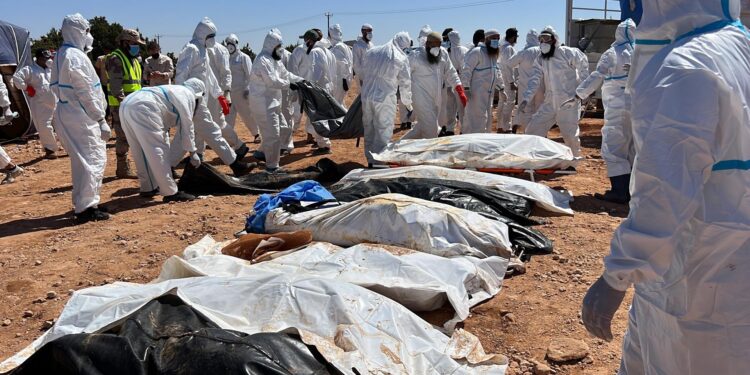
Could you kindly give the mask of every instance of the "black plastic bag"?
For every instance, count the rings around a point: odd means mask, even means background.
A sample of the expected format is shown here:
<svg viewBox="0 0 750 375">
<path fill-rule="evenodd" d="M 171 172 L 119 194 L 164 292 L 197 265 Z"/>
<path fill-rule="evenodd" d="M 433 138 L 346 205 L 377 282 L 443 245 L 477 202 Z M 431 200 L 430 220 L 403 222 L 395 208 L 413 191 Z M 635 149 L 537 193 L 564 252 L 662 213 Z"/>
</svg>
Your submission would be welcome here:
<svg viewBox="0 0 750 375">
<path fill-rule="evenodd" d="M 151 301 L 119 324 L 102 333 L 90 334 L 70 334 L 57 339 L 43 346 L 20 366 L 8 374 L 13 375 L 50 374 L 67 375 L 125 375 L 178 374 L 182 375 L 207 374 L 340 374 L 338 370 L 326 362 L 315 348 L 304 344 L 298 337 L 279 333 L 262 333 L 252 335 L 220 328 L 184 302 L 175 295 L 168 294 Z"/>
<path fill-rule="evenodd" d="M 339 103 L 329 94 L 324 90 L 308 81 L 304 81 L 297 84 L 297 92 L 300 98 L 301 107 L 310 120 L 311 124 L 317 133 L 323 137 L 335 139 L 350 139 L 364 136 L 364 130 L 362 120 L 362 110 L 361 101 L 359 95 L 353 102 L 348 110 Z"/>
</svg>

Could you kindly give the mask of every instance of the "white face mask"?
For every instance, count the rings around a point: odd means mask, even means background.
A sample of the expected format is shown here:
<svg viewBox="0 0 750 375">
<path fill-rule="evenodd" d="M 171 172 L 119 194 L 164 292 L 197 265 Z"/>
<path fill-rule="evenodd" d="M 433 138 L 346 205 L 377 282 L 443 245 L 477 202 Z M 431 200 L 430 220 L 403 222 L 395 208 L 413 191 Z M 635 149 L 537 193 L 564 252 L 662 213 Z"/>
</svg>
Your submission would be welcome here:
<svg viewBox="0 0 750 375">
<path fill-rule="evenodd" d="M 93 47 L 93 43 L 94 39 L 92 35 L 89 33 L 86 34 L 84 41 L 84 51 L 89 50 L 91 50 Z"/>
<path fill-rule="evenodd" d="M 429 49 L 429 53 L 434 56 L 436 57 L 440 55 L 440 47 L 433 47 Z"/>
<path fill-rule="evenodd" d="M 47 61 L 46 59 L 45 65 L 49 68 L 51 68 L 52 67 L 54 62 L 53 63 L 53 59 L 48 59 Z"/>
<path fill-rule="evenodd" d="M 233 44 L 229 44 L 228 43 L 227 48 L 230 53 L 230 54 L 234 54 L 236 52 L 236 48 Z"/>
<path fill-rule="evenodd" d="M 540 49 L 542 53 L 549 53 L 551 49 L 551 45 L 548 43 L 541 43 L 540 45 Z"/>
<path fill-rule="evenodd" d="M 275 51 L 276 55 L 280 57 L 283 56 L 283 47 L 279 47 L 275 49 Z"/>
<path fill-rule="evenodd" d="M 213 38 L 207 38 L 206 41 L 205 46 L 208 48 L 212 48 L 214 47 L 216 43 L 215 38 L 211 37 Z"/>
<path fill-rule="evenodd" d="M 368 41 L 372 41 L 373 36 L 372 32 L 368 32 L 366 35 Z"/>
</svg>

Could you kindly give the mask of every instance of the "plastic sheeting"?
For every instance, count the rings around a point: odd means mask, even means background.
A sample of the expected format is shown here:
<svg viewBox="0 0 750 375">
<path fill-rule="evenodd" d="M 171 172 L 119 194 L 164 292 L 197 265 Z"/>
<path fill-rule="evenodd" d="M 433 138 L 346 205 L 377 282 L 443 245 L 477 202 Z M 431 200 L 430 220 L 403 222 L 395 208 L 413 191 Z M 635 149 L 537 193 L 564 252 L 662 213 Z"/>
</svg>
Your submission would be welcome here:
<svg viewBox="0 0 750 375">
<path fill-rule="evenodd" d="M 313 346 L 330 363 L 345 374 L 386 373 L 401 374 L 504 374 L 507 368 L 507 358 L 501 355 L 489 355 L 484 352 L 477 338 L 466 331 L 458 330 L 449 338 L 404 307 L 385 297 L 356 285 L 318 278 L 271 274 L 259 272 L 251 276 L 236 278 L 203 277 L 173 280 L 151 284 L 116 283 L 77 291 L 68 302 L 55 325 L 27 348 L 0 365 L 0 371 L 10 370 L 47 343 L 68 334 L 103 332 L 116 323 L 132 314 L 154 299 L 168 293 L 174 294 L 219 328 L 251 334 L 266 332 L 292 333 L 300 336 L 305 344 Z"/>
<path fill-rule="evenodd" d="M 470 308 L 498 294 L 508 265 L 508 259 L 497 257 L 481 259 L 470 257 L 445 258 L 401 248 L 386 247 L 372 244 L 361 244 L 346 249 L 327 243 L 319 242 L 280 258 L 256 264 L 219 253 L 224 243 L 218 243 L 208 236 L 197 243 L 188 247 L 182 257 L 173 256 L 166 261 L 157 281 L 199 276 L 240 277 L 262 272 L 303 276 L 307 275 L 346 282 L 361 286 L 383 295 L 416 312 L 436 310 L 449 303 L 457 315 L 443 326 L 451 332 L 455 324 L 468 318 Z"/>
<path fill-rule="evenodd" d="M 461 170 L 432 166 L 423 165 L 388 169 L 374 169 L 370 170 L 360 169 L 351 171 L 331 188 L 334 189 L 343 184 L 354 181 L 359 181 L 371 179 L 388 179 L 401 177 L 418 178 L 427 178 L 456 181 L 469 181 L 474 184 L 514 194 L 534 201 L 539 208 L 551 214 L 568 215 L 573 215 L 574 211 L 570 207 L 570 202 L 574 199 L 570 193 L 555 190 L 542 184 L 512 177 L 491 174 L 468 170 Z"/>
<path fill-rule="evenodd" d="M 524 253 L 550 254 L 553 250 L 553 243 L 541 233 L 526 226 L 540 224 L 529 218 L 532 206 L 530 201 L 520 196 L 492 189 L 485 189 L 478 185 L 460 181 L 400 177 L 393 179 L 378 179 L 352 182 L 342 185 L 338 185 L 331 192 L 336 199 L 343 202 L 350 202 L 367 197 L 388 193 L 395 193 L 407 195 L 411 197 L 442 203 L 455 207 L 465 209 L 502 222 L 508 225 L 510 241 L 517 250 L 516 254 Z"/>
<path fill-rule="evenodd" d="M 561 170 L 574 166 L 578 163 L 569 147 L 546 138 L 530 135 L 504 134 L 488 134 L 483 133 L 452 136 L 430 139 L 402 140 L 389 144 L 383 152 L 373 156 L 378 162 L 403 166 L 418 165 L 431 165 L 455 168 L 533 170 Z"/>
<path fill-rule="evenodd" d="M 352 246 L 362 243 L 371 243 L 398 246 L 445 257 L 468 255 L 483 258 L 490 256 L 501 256 L 507 258 L 511 257 L 511 246 L 508 234 L 508 226 L 501 222 L 486 218 L 476 213 L 447 205 L 397 194 L 384 194 L 332 207 L 319 209 L 295 214 L 288 212 L 281 208 L 271 211 L 266 218 L 265 228 L 268 233 L 297 231 L 305 229 L 313 231 L 313 240 L 332 243 L 341 246 Z"/>
<path fill-rule="evenodd" d="M 178 185 L 179 190 L 196 194 L 211 195 L 246 194 L 271 193 L 276 192 L 298 182 L 306 180 L 314 180 L 322 182 L 330 182 L 338 180 L 341 174 L 336 163 L 329 159 L 323 158 L 314 165 L 299 171 L 293 171 L 283 174 L 272 174 L 264 172 L 255 173 L 239 177 L 228 176 L 210 165 L 203 163 L 196 169 L 188 163 Z"/>
<path fill-rule="evenodd" d="M 35 129 L 31 123 L 31 119 L 26 98 L 24 93 L 11 84 L 11 78 L 17 69 L 32 64 L 31 41 L 29 31 L 25 28 L 4 21 L 0 21 L 0 64 L 4 82 L 8 89 L 9 95 L 12 105 L 12 109 L 19 112 L 20 117 L 16 119 L 10 124 L 0 127 L 0 140 L 8 140 L 35 133 Z"/>
<path fill-rule="evenodd" d="M 315 131 L 320 135 L 327 138 L 338 139 L 345 139 L 361 137 L 364 133 L 364 129 L 362 119 L 362 109 L 360 97 L 356 98 L 348 110 L 339 103 L 330 95 L 324 90 L 307 81 L 304 81 L 298 84 L 298 92 L 301 99 L 301 104 L 304 111 L 308 116 Z"/>
<path fill-rule="evenodd" d="M 314 348 L 307 347 L 298 337 L 277 333 L 261 333 L 252 335 L 219 328 L 174 295 L 165 295 L 151 301 L 122 322 L 101 333 L 86 333 L 66 335 L 48 343 L 9 375 L 36 375 L 40 374 L 79 375 L 179 374 L 184 375 L 201 374 L 270 374 L 285 375 L 308 374 L 339 374 L 334 368 L 329 368 Z"/>
</svg>

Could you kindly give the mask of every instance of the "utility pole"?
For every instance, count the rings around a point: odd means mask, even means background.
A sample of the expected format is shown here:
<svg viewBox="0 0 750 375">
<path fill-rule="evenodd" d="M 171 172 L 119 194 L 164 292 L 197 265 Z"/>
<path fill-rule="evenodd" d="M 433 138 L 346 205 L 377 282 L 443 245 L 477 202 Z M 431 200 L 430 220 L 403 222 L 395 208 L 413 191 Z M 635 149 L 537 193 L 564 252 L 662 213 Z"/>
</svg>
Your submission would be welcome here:
<svg viewBox="0 0 750 375">
<path fill-rule="evenodd" d="M 160 42 L 160 37 L 161 35 L 159 34 L 154 35 L 156 36 L 157 44 L 161 45 Z"/>
<path fill-rule="evenodd" d="M 326 34 L 330 28 L 330 18 L 331 18 L 333 14 L 331 12 L 327 12 L 324 14 L 327 18 L 327 25 Z"/>
</svg>

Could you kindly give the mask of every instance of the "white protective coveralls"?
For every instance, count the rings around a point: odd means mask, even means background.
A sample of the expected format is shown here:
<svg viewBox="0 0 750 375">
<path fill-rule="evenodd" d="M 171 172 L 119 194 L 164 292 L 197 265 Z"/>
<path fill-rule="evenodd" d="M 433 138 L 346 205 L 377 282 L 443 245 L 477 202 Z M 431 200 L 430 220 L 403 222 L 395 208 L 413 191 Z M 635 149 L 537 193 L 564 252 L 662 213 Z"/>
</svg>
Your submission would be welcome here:
<svg viewBox="0 0 750 375">
<path fill-rule="evenodd" d="M 314 44 L 312 48 L 303 55 L 299 67 L 299 76 L 332 94 L 337 68 L 336 57 L 328 50 L 330 43 L 325 39 L 321 39 Z M 319 148 L 330 148 L 331 144 L 330 140 L 317 134 L 308 118 L 306 124 L 306 129 L 307 133 L 312 134 Z"/>
<path fill-rule="evenodd" d="M 433 64 L 428 61 L 428 52 L 425 47 L 419 47 L 408 56 L 411 78 L 411 88 L 414 112 L 420 121 L 401 138 L 403 139 L 437 138 L 440 130 L 439 116 L 444 98 L 448 93 L 442 87 L 449 87 L 455 89 L 461 82 L 451 62 L 446 49 L 440 47 L 439 61 Z"/>
<path fill-rule="evenodd" d="M 25 91 L 29 85 L 33 87 L 36 92 L 33 97 L 27 96 L 31 117 L 38 132 L 41 144 L 48 150 L 53 151 L 58 151 L 58 146 L 52 123 L 53 116 L 56 106 L 57 98 L 50 87 L 51 68 L 44 68 L 40 66 L 34 61 L 31 64 L 20 69 L 13 76 L 12 80 L 14 85 L 20 90 Z"/>
<path fill-rule="evenodd" d="M 457 114 L 459 122 L 463 123 L 464 113 L 465 109 L 453 87 L 446 86 L 444 90 L 443 103 L 440 116 L 440 123 L 444 126 L 448 132 L 455 132 L 455 128 L 457 123 Z M 468 47 L 462 46 L 459 31 L 451 31 L 448 35 L 450 43 L 449 57 L 453 66 L 456 70 L 460 78 L 461 74 L 460 70 L 463 66 L 465 56 L 468 51 Z"/>
<path fill-rule="evenodd" d="M 343 33 L 339 24 L 335 24 L 329 28 L 329 34 L 332 45 L 330 49 L 336 60 L 336 76 L 334 80 L 332 96 L 343 106 L 345 96 L 347 92 L 344 88 L 344 81 L 346 81 L 346 89 L 350 88 L 352 83 L 352 68 L 353 56 L 351 48 L 346 45 L 343 41 Z"/>
<path fill-rule="evenodd" d="M 282 113 L 282 91 L 288 88 L 291 83 L 302 82 L 302 78 L 288 72 L 280 60 L 275 60 L 272 55 L 275 48 L 282 44 L 282 35 L 275 30 L 268 33 L 265 38 L 262 50 L 253 63 L 248 89 L 250 109 L 252 113 L 258 114 L 256 118 L 262 141 L 260 149 L 265 155 L 267 169 L 272 170 L 279 167 L 280 152 L 283 147 L 289 144 L 292 136 L 292 130 L 287 123 Z"/>
<path fill-rule="evenodd" d="M 239 116 L 253 137 L 259 134 L 258 128 L 254 118 L 250 110 L 248 98 L 244 95 L 248 85 L 252 66 L 252 58 L 239 49 L 239 40 L 235 34 L 231 34 L 226 40 L 227 45 L 233 45 L 235 49 L 229 56 L 229 64 L 232 78 L 231 83 L 231 95 L 233 102 L 226 120 L 228 127 L 234 129 Z"/>
<path fill-rule="evenodd" d="M 210 66 L 210 62 L 206 45 L 206 37 L 211 34 L 216 34 L 217 28 L 209 18 L 203 18 L 196 27 L 191 41 L 184 47 L 179 56 L 176 69 L 175 84 L 184 84 L 189 78 L 197 78 L 203 82 L 206 87 L 206 94 L 200 102 L 193 119 L 195 131 L 196 147 L 201 146 L 204 142 L 210 146 L 212 150 L 218 154 L 224 164 L 229 165 L 235 162 L 236 154 L 233 149 L 222 135 L 222 130 L 220 126 L 215 120 L 207 106 L 206 101 L 216 100 L 223 93 Z M 170 149 L 172 165 L 176 166 L 181 160 L 187 150 L 181 150 L 177 146 Z"/>
<path fill-rule="evenodd" d="M 300 76 L 301 66 L 302 60 L 306 53 L 306 48 L 302 45 L 297 45 L 290 54 L 285 65 L 285 66 L 290 73 Z M 291 102 L 291 106 L 293 110 L 293 123 L 289 124 L 292 128 L 292 133 L 301 126 L 303 113 L 300 107 L 299 94 L 289 91 Z"/>
<path fill-rule="evenodd" d="M 365 53 L 371 48 L 373 47 L 372 41 L 367 41 L 360 35 L 355 42 L 352 48 L 352 52 L 353 58 L 352 63 L 353 73 L 357 75 L 361 83 L 364 72 L 361 71 L 363 66 Z M 363 24 L 363 29 L 365 26 Z"/>
<path fill-rule="evenodd" d="M 461 80 L 467 93 L 468 101 L 462 126 L 461 133 L 464 134 L 489 132 L 492 119 L 492 104 L 495 87 L 503 87 L 503 81 L 497 57 L 490 57 L 484 44 L 480 45 L 472 49 L 466 54 L 461 72 Z"/>
<path fill-rule="evenodd" d="M 233 85 L 233 78 L 230 63 L 230 54 L 227 48 L 220 43 L 216 43 L 213 48 L 207 48 L 209 56 L 210 66 L 219 85 L 221 91 L 230 103 L 233 96 L 231 92 Z M 218 100 L 210 99 L 207 104 L 213 118 L 220 127 L 224 138 L 235 151 L 244 144 L 239 138 L 233 126 L 229 126 L 220 104 Z M 204 144 L 201 142 L 199 152 L 203 153 Z M 225 94 L 230 93 L 230 95 Z"/>
<path fill-rule="evenodd" d="M 2 79 L 0 79 L 0 110 L 5 108 L 9 108 L 11 104 L 7 87 Z M 10 157 L 0 145 L 0 169 L 4 169 L 13 161 Z"/>
<path fill-rule="evenodd" d="M 630 110 L 630 95 L 625 92 L 628 75 L 625 65 L 630 65 L 635 40 L 634 33 L 636 29 L 634 21 L 629 19 L 620 23 L 616 31 L 615 42 L 601 57 L 594 72 L 578 87 L 577 92 L 578 96 L 585 99 L 595 92 L 598 88 L 602 86 L 602 96 L 605 112 L 605 122 L 602 131 L 602 143 L 601 148 L 602 158 L 606 161 L 608 177 L 630 174 L 633 160 L 635 156 L 632 133 Z"/>
<path fill-rule="evenodd" d="M 400 98 L 400 93 L 397 97 L 398 106 L 399 124 L 411 124 L 417 122 L 418 120 L 416 113 L 409 114 L 409 111 L 406 106 Z M 407 56 L 414 52 L 418 47 L 424 47 L 428 35 L 433 31 L 429 25 L 424 25 L 420 30 L 418 37 L 418 46 L 415 48 L 410 48 L 407 53 Z"/>
<path fill-rule="evenodd" d="M 643 17 L 636 32 L 636 46 L 630 74 L 634 139 L 637 155 L 632 174 L 630 214 L 615 232 L 609 256 L 605 258 L 604 278 L 614 289 L 623 290 L 635 284 L 628 330 L 623 342 L 621 374 L 746 374 L 750 365 L 750 292 L 750 274 L 745 267 L 750 266 L 750 201 L 747 197 L 750 182 L 750 109 L 750 45 L 747 32 L 739 25 L 740 0 L 654 0 L 643 2 Z"/>
<path fill-rule="evenodd" d="M 295 105 L 298 100 L 298 95 L 289 88 L 282 89 L 282 109 L 281 107 L 282 114 L 290 130 L 291 135 L 286 146 L 282 145 L 282 150 L 286 150 L 290 152 L 294 149 L 294 141 L 293 136 L 297 126 L 295 115 Z M 281 53 L 281 61 L 283 66 L 289 71 L 290 61 L 292 55 L 293 54 L 283 47 L 280 51 Z"/>
<path fill-rule="evenodd" d="M 504 85 L 505 100 L 501 97 L 497 107 L 498 131 L 507 131 L 511 130 L 511 124 L 513 117 L 513 112 L 515 108 L 516 95 L 516 91 L 512 89 L 511 84 L 517 82 L 517 73 L 515 69 L 509 65 L 509 61 L 516 53 L 516 47 L 506 40 L 503 40 L 500 49 L 498 65 L 499 64 Z"/>
<path fill-rule="evenodd" d="M 55 111 L 54 118 L 57 134 L 71 161 L 72 183 L 72 196 L 75 214 L 79 214 L 89 208 L 98 206 L 100 199 L 99 195 L 106 163 L 106 144 L 102 137 L 101 128 L 99 122 L 104 120 L 107 103 L 97 74 L 89 58 L 84 51 L 90 50 L 94 38 L 86 31 L 90 27 L 88 22 L 80 13 L 64 17 L 61 32 L 64 42 L 57 52 L 52 69 L 50 86 L 59 100 Z"/>
<path fill-rule="evenodd" d="M 533 74 L 534 65 L 541 52 L 539 48 L 539 35 L 536 30 L 532 29 L 527 34 L 526 45 L 523 50 L 519 51 L 508 60 L 508 67 L 517 69 L 518 73 L 517 80 L 518 91 L 522 97 L 526 91 L 530 80 Z M 520 126 L 521 130 L 525 130 L 532 116 L 538 109 L 544 101 L 544 86 L 540 85 L 531 101 L 527 103 L 526 111 L 518 111 L 516 124 Z"/>
<path fill-rule="evenodd" d="M 160 194 L 164 196 L 175 195 L 178 191 L 178 187 L 172 176 L 169 154 L 170 144 L 166 135 L 170 128 L 176 128 L 172 144 L 192 153 L 196 151 L 194 129 L 192 118 L 195 110 L 197 95 L 202 95 L 205 89 L 202 82 L 192 78 L 188 83 L 198 87 L 195 92 L 191 87 L 179 85 L 164 85 L 142 89 L 127 96 L 120 106 L 120 115 L 122 126 L 132 151 L 132 156 L 136 166 L 141 192 L 150 192 L 158 188 Z"/>
<path fill-rule="evenodd" d="M 375 160 L 372 155 L 383 151 L 393 135 L 393 127 L 396 114 L 396 91 L 400 89 L 400 96 L 405 106 L 411 107 L 412 102 L 410 68 L 408 59 L 403 49 L 409 47 L 411 40 L 407 32 L 398 32 L 391 41 L 381 46 L 374 47 L 366 53 L 363 72 L 364 85 L 361 92 L 363 116 L 365 155 L 369 164 L 374 164 Z"/>
<path fill-rule="evenodd" d="M 525 133 L 545 137 L 553 125 L 557 124 L 564 142 L 573 152 L 574 156 L 580 156 L 580 143 L 578 122 L 580 118 L 580 101 L 567 102 L 571 99 L 576 98 L 576 89 L 582 81 L 588 77 L 588 59 L 579 49 L 559 45 L 561 41 L 553 27 L 549 26 L 542 31 L 551 33 L 556 41 L 553 56 L 546 60 L 541 54 L 535 63 L 533 74 L 522 100 L 528 105 L 536 94 L 537 89 L 543 84 L 545 88 L 545 100 L 536 113 L 533 114 Z"/>
</svg>

